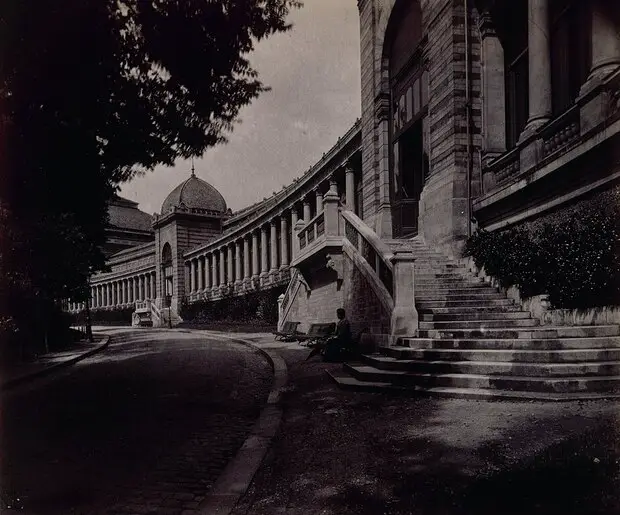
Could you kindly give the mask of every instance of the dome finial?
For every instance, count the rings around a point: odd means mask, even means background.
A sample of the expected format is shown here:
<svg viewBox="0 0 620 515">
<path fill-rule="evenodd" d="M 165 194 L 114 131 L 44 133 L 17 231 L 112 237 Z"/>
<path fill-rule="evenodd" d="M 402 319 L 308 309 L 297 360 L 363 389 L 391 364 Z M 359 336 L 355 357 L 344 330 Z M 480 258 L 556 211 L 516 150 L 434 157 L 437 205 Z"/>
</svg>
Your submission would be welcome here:
<svg viewBox="0 0 620 515">
<path fill-rule="evenodd" d="M 191 167 L 191 175 L 192 177 L 195 176 L 194 161 L 193 156 L 191 159 L 192 166 Z"/>
</svg>

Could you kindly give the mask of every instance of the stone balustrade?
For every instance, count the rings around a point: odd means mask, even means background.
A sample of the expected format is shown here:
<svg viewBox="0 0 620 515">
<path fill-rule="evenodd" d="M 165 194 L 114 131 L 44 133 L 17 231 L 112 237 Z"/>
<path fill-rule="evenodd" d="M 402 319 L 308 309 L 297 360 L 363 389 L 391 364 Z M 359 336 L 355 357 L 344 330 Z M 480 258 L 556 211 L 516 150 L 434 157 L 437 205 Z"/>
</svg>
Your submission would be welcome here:
<svg viewBox="0 0 620 515">
<path fill-rule="evenodd" d="M 148 300 L 153 300 L 157 297 L 156 290 L 156 275 L 154 270 L 152 270 L 126 276 L 107 280 L 101 279 L 93 283 L 90 288 L 91 294 L 89 304 L 90 309 L 107 309 L 126 308 L 134 306 L 139 302 L 144 302 Z M 68 307 L 69 311 L 76 312 L 85 309 L 85 303 L 70 302 Z"/>
<path fill-rule="evenodd" d="M 300 251 L 296 227 L 301 223 L 306 227 L 303 232 L 306 244 L 320 238 L 325 234 L 325 210 L 330 201 L 338 203 L 338 185 L 346 195 L 347 205 L 356 210 L 356 191 L 358 180 L 350 159 L 359 149 L 359 122 L 353 127 L 323 159 L 306 179 L 295 183 L 295 187 L 285 189 L 285 193 L 278 203 L 267 203 L 270 209 L 264 210 L 257 209 L 259 214 L 254 216 L 244 211 L 242 215 L 246 223 L 238 223 L 233 215 L 230 221 L 233 230 L 227 232 L 225 227 L 224 234 L 202 246 L 185 253 L 186 295 L 189 302 L 200 300 L 214 300 L 230 294 L 241 294 L 258 288 L 285 285 L 289 282 L 291 262 Z"/>
</svg>

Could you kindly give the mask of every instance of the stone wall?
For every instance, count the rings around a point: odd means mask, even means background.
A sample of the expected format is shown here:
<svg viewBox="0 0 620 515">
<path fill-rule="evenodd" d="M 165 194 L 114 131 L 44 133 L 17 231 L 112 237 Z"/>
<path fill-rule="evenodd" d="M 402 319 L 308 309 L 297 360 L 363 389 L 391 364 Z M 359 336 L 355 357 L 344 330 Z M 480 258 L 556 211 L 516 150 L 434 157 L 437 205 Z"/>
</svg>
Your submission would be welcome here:
<svg viewBox="0 0 620 515">
<path fill-rule="evenodd" d="M 344 265 L 344 278 L 343 282 L 344 296 L 344 307 L 347 313 L 347 317 L 351 322 L 354 335 L 363 330 L 367 330 L 371 337 L 374 344 L 387 344 L 390 331 L 390 325 L 391 313 L 388 313 L 365 277 L 345 254 Z"/>
<path fill-rule="evenodd" d="M 325 268 L 314 271 L 309 279 L 310 292 L 302 285 L 299 289 L 286 318 L 287 321 L 293 321 L 300 322 L 299 330 L 305 333 L 308 329 L 310 324 L 332 322 L 336 321 L 336 309 L 343 307 L 343 295 L 342 288 L 339 288 L 336 273 L 332 270 Z"/>
<path fill-rule="evenodd" d="M 366 340 L 370 339 L 375 346 L 388 343 L 391 313 L 388 313 L 365 277 L 348 257 L 344 254 L 342 280 L 338 279 L 337 273 L 333 270 L 325 268 L 314 271 L 311 275 L 310 292 L 302 285 L 299 289 L 286 316 L 286 321 L 300 321 L 299 331 L 306 332 L 311 323 L 336 322 L 336 309 L 344 308 L 351 323 L 354 336 L 362 331 L 367 333 Z"/>
<path fill-rule="evenodd" d="M 422 26 L 427 40 L 423 59 L 429 73 L 429 109 L 431 154 L 430 159 L 430 177 L 422 193 L 420 204 L 419 230 L 428 243 L 454 255 L 459 253 L 468 233 L 468 208 L 467 185 L 468 154 L 465 65 L 465 19 L 464 0 L 421 0 Z M 390 138 L 385 119 L 385 109 L 389 109 L 389 65 L 384 54 L 385 35 L 396 0 L 364 0 L 359 2 L 360 12 L 362 110 L 362 164 L 364 209 L 361 218 L 382 237 L 392 237 L 390 201 Z M 476 195 L 479 173 L 476 156 L 481 144 L 480 69 L 480 45 L 473 16 L 469 25 L 471 48 L 471 101 L 472 165 L 472 195 Z"/>
</svg>

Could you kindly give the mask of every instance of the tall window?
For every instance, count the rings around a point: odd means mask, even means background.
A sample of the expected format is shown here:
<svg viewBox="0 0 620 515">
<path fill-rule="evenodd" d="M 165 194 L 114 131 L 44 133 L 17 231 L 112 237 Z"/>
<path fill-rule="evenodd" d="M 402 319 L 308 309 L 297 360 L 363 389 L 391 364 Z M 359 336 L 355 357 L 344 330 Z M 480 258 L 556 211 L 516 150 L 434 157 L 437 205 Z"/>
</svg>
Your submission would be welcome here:
<svg viewBox="0 0 620 515">
<path fill-rule="evenodd" d="M 551 60 L 552 102 L 553 115 L 557 116 L 570 107 L 578 95 L 581 85 L 586 81 L 589 71 L 591 62 L 590 39 L 591 25 L 588 21 L 590 16 L 588 2 L 581 0 L 549 0 L 549 9 Z"/>
<path fill-rule="evenodd" d="M 511 2 L 506 2 L 498 19 L 498 32 L 502 42 L 504 53 L 504 60 L 506 103 L 506 138 L 508 149 L 515 146 L 522 131 L 526 125 L 529 113 L 529 81 L 527 0 L 511 0 Z"/>
<path fill-rule="evenodd" d="M 395 226 L 400 236 L 417 232 L 418 203 L 424 185 L 429 175 L 429 128 L 427 112 L 428 94 L 428 73 L 418 65 L 413 66 L 405 79 L 396 82 L 393 87 L 393 97 L 394 103 L 392 111 L 393 126 L 392 130 L 393 152 L 393 198 L 395 202 Z"/>
<path fill-rule="evenodd" d="M 164 278 L 164 291 L 165 295 L 170 296 L 173 294 L 173 267 L 172 252 L 171 247 L 169 243 L 165 243 L 162 250 L 162 266 Z"/>
</svg>

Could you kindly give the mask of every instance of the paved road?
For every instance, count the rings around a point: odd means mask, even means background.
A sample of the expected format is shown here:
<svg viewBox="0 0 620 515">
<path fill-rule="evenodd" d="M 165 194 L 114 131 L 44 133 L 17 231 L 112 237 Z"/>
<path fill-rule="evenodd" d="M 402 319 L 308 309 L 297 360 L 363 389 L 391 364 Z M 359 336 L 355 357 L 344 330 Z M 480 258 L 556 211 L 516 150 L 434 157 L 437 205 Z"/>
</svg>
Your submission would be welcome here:
<svg viewBox="0 0 620 515">
<path fill-rule="evenodd" d="M 46 515 L 67 514 L 194 514 L 205 494 L 245 439 L 267 396 L 272 377 L 268 364 L 261 355 L 241 345 L 205 339 L 194 333 L 144 331 L 124 334 L 124 342 L 116 336 L 106 352 L 83 361 L 65 372 L 6 393 L 2 399 L 1 486 L 5 498 L 20 496 L 26 513 Z"/>
</svg>

